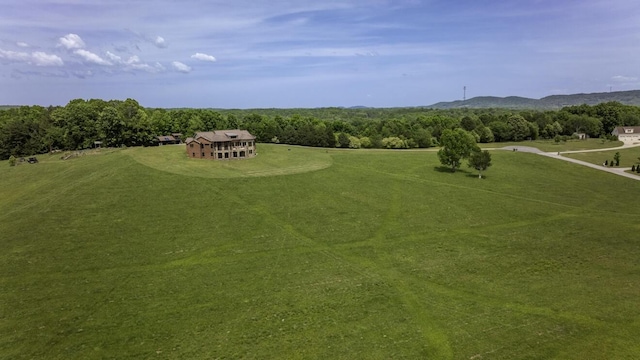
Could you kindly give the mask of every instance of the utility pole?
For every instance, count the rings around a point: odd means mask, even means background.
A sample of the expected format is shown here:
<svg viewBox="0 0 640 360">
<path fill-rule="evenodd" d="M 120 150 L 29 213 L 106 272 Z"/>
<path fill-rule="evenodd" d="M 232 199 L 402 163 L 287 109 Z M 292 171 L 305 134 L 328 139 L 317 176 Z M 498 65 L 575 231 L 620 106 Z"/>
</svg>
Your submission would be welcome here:
<svg viewBox="0 0 640 360">
<path fill-rule="evenodd" d="M 464 86 L 463 89 L 463 101 L 466 101 L 466 86 Z"/>
</svg>

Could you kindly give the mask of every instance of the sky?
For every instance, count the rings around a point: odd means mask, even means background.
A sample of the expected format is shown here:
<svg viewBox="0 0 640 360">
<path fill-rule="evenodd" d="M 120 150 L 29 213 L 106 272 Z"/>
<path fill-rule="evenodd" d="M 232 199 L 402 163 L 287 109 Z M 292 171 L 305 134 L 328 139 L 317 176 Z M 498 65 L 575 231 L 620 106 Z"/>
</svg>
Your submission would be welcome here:
<svg viewBox="0 0 640 360">
<path fill-rule="evenodd" d="M 640 89 L 640 2 L 636 0 L 335 0 L 154 0 L 0 0 L 0 105 L 64 105 L 73 99 L 134 99 L 146 107 L 245 108 L 300 108 L 342 106 L 400 107 L 429 105 L 441 101 L 461 100 L 477 96 L 517 96 L 540 98 L 549 95 L 617 91 Z"/>
</svg>

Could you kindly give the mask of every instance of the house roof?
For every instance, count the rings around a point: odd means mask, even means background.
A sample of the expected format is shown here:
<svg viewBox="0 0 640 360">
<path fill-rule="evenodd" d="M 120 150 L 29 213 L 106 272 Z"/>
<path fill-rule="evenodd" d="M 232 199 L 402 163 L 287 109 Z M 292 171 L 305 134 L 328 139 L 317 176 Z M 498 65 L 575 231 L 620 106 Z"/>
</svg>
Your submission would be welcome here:
<svg viewBox="0 0 640 360">
<path fill-rule="evenodd" d="M 621 127 L 616 127 L 612 132 L 612 134 L 622 135 L 627 134 L 640 134 L 640 126 L 619 126 Z M 628 132 L 626 132 L 630 130 L 632 131 Z"/>
<path fill-rule="evenodd" d="M 203 138 L 211 142 L 223 142 L 235 140 L 255 140 L 255 136 L 251 135 L 248 131 L 235 129 L 236 130 L 218 130 L 210 132 L 198 132 L 194 137 L 195 141 L 200 138 Z"/>
</svg>

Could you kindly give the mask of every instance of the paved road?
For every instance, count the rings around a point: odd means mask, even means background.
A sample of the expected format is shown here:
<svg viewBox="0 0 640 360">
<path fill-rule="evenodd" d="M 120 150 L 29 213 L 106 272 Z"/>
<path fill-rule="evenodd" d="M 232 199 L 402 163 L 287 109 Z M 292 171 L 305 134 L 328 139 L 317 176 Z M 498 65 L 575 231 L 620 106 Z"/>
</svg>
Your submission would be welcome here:
<svg viewBox="0 0 640 360">
<path fill-rule="evenodd" d="M 630 170 L 630 168 L 618 168 L 606 167 L 601 165 L 597 165 L 579 160 L 562 156 L 562 154 L 606 151 L 640 146 L 640 144 L 625 144 L 619 147 L 602 149 L 580 150 L 575 151 L 553 152 L 544 152 L 534 147 L 522 146 L 509 146 L 497 149 L 495 150 L 502 150 L 519 151 L 532 153 L 578 164 L 599 170 L 615 174 L 621 176 L 640 181 L 640 176 L 627 173 L 624 170 Z"/>
</svg>

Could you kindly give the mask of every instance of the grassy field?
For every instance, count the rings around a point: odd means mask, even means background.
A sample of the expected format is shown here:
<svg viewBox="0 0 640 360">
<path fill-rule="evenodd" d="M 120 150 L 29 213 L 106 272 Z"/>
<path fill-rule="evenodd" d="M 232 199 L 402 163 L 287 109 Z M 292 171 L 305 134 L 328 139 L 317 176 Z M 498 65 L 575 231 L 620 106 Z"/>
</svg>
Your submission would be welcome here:
<svg viewBox="0 0 640 360">
<path fill-rule="evenodd" d="M 634 359 L 640 352 L 640 264 L 639 181 L 524 152 L 493 152 L 493 164 L 482 181 L 471 170 L 451 173 L 440 168 L 434 152 L 370 151 L 342 151 L 259 144 L 258 158 L 222 163 L 188 160 L 180 147 L 117 150 L 63 161 L 58 156 L 40 157 L 40 164 L 12 166 L 0 161 L 0 352 L 1 359 L 310 359 L 549 359 Z"/>
<path fill-rule="evenodd" d="M 591 163 L 599 165 L 603 164 L 605 160 L 612 161 L 616 152 L 620 152 L 620 167 L 630 167 L 636 164 L 640 164 L 640 147 L 630 148 L 617 150 L 603 151 L 582 153 L 566 154 L 562 154 L 565 156 Z"/>
<path fill-rule="evenodd" d="M 562 141 L 557 143 L 553 140 L 547 140 L 541 139 L 537 140 L 520 142 L 503 142 L 497 143 L 477 144 L 483 148 L 499 148 L 509 146 L 527 146 L 534 147 L 546 152 L 553 152 L 568 151 L 581 150 L 602 149 L 622 146 L 624 142 L 618 141 L 611 141 L 599 139 L 575 140 Z"/>
</svg>

